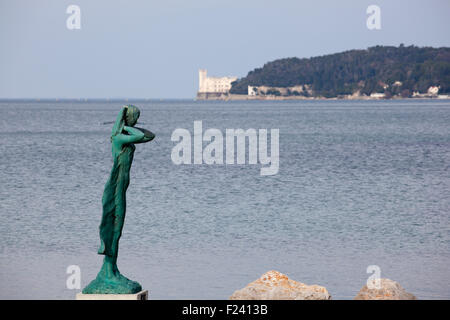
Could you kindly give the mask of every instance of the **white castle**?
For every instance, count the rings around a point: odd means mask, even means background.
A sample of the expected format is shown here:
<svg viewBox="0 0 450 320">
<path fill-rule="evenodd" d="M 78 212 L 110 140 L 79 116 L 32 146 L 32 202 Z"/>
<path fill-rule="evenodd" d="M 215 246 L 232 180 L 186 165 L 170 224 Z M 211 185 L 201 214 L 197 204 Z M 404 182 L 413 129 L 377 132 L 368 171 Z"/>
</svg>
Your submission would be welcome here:
<svg viewBox="0 0 450 320">
<path fill-rule="evenodd" d="M 207 69 L 199 69 L 199 89 L 198 94 L 207 93 L 215 93 L 219 94 L 224 93 L 228 93 L 231 88 L 231 83 L 237 80 L 237 77 L 207 77 Z"/>
</svg>

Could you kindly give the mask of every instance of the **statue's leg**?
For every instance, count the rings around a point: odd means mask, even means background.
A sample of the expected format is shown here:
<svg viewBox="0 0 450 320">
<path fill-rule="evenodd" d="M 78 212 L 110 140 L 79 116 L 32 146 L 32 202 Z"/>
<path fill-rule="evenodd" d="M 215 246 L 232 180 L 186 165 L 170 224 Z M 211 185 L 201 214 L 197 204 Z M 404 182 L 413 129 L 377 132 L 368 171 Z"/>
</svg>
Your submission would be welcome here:
<svg viewBox="0 0 450 320">
<path fill-rule="evenodd" d="M 105 187 L 105 188 L 102 200 L 103 212 L 101 222 L 99 228 L 101 243 L 98 253 L 105 255 L 102 267 L 98 275 L 108 278 L 114 277 L 115 270 L 114 269 L 115 261 L 112 253 L 113 231 L 114 233 L 115 208 L 114 189 L 111 188 L 111 183 L 110 185 L 109 180 Z"/>
<path fill-rule="evenodd" d="M 126 203 L 125 190 L 120 198 L 120 201 L 116 205 L 116 211 L 114 227 L 114 231 L 112 245 L 112 251 L 114 255 L 114 262 L 113 266 L 114 270 L 114 274 L 121 283 L 126 285 L 128 289 L 134 292 L 138 292 L 142 290 L 141 285 L 137 282 L 131 280 L 121 274 L 118 269 L 117 264 L 117 260 L 119 245 L 119 241 L 122 234 L 123 227 L 124 223 L 126 208 Z"/>
<path fill-rule="evenodd" d="M 111 246 L 113 230 L 114 223 L 115 203 L 115 191 L 114 184 L 111 183 L 110 179 L 106 184 L 103 194 L 102 201 L 102 217 L 99 229 L 101 243 L 98 252 L 100 254 L 111 255 Z"/>
<path fill-rule="evenodd" d="M 110 215 L 104 219 L 104 224 L 102 229 L 104 234 L 107 239 L 107 244 L 108 250 L 105 250 L 105 255 L 101 272 L 105 274 L 107 278 L 117 277 L 120 273 L 117 266 L 117 261 L 119 244 L 119 240 L 121 236 L 123 227 L 125 212 L 124 199 L 120 199 L 120 200 L 116 202 L 114 213 Z M 124 197 L 117 195 L 121 198 L 125 198 Z M 106 233 L 106 229 L 108 232 Z"/>
<path fill-rule="evenodd" d="M 112 238 L 112 234 L 114 223 L 114 217 L 112 213 L 110 212 L 104 212 L 102 218 L 99 228 L 100 239 L 101 241 L 100 247 L 98 251 L 99 254 L 106 254 L 104 255 L 110 254 L 110 246 Z"/>
<path fill-rule="evenodd" d="M 112 233 L 112 242 L 111 248 L 113 268 L 114 273 L 120 274 L 117 265 L 117 261 L 119 246 L 119 241 L 122 234 L 123 227 L 124 223 L 126 209 L 126 205 L 125 190 L 121 191 L 116 194 L 117 199 L 116 200 L 116 209 L 114 217 L 114 223 Z"/>
</svg>

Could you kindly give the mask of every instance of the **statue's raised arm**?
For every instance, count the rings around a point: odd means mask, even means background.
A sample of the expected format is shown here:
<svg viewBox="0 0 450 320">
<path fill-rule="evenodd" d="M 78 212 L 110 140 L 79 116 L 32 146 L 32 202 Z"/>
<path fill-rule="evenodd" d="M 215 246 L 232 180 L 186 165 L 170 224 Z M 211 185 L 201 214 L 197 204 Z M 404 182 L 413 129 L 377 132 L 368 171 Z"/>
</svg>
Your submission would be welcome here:
<svg viewBox="0 0 450 320">
<path fill-rule="evenodd" d="M 139 130 L 143 133 L 144 133 L 144 137 L 139 141 L 135 143 L 144 143 L 152 141 L 155 137 L 155 135 L 150 131 L 146 129 L 135 127 L 135 128 Z"/>
</svg>

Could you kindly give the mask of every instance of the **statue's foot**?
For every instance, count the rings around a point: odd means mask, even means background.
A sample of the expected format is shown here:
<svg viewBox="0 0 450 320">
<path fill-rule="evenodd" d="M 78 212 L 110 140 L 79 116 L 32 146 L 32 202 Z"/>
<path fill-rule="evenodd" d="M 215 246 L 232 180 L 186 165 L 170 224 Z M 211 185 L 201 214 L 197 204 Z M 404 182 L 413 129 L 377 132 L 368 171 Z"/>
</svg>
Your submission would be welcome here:
<svg viewBox="0 0 450 320">
<path fill-rule="evenodd" d="M 119 273 L 118 276 L 119 277 L 121 282 L 126 283 L 127 283 L 131 286 L 139 286 L 140 288 L 140 284 L 138 282 L 130 280 L 131 279 L 126 278 L 126 277 Z"/>
<path fill-rule="evenodd" d="M 138 282 L 130 280 L 119 273 L 111 277 L 106 277 L 104 273 L 100 272 L 96 278 L 87 286 L 82 290 L 82 293 L 87 294 L 134 294 L 142 291 L 142 287 Z"/>
</svg>

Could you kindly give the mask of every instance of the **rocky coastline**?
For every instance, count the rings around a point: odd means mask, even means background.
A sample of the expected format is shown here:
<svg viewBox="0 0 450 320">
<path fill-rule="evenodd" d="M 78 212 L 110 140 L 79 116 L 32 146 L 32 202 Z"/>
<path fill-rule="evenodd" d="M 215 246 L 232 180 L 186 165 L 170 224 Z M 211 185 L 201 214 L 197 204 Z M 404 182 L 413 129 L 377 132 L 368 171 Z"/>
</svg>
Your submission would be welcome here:
<svg viewBox="0 0 450 320">
<path fill-rule="evenodd" d="M 229 101 L 246 101 L 250 100 L 261 101 L 274 101 L 297 100 L 304 100 L 308 101 L 313 100 L 393 100 L 412 99 L 416 100 L 435 99 L 450 99 L 450 96 L 446 95 L 431 96 L 409 97 L 403 97 L 395 96 L 387 98 L 388 97 L 374 97 L 363 95 L 351 95 L 327 98 L 328 97 L 316 97 L 294 96 L 277 96 L 273 95 L 261 96 L 253 96 L 240 94 L 218 93 L 198 93 L 195 100 L 201 101 L 206 100 Z"/>
</svg>

